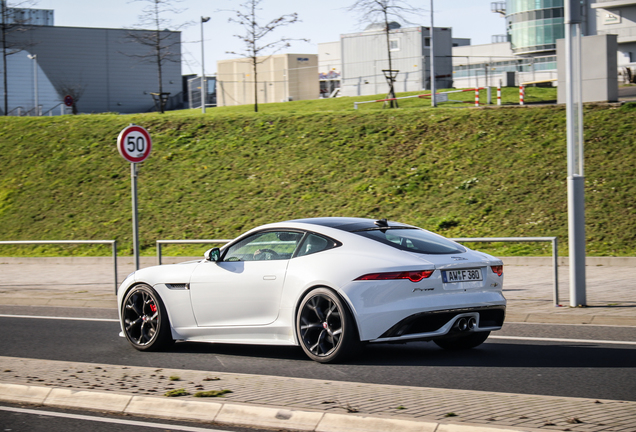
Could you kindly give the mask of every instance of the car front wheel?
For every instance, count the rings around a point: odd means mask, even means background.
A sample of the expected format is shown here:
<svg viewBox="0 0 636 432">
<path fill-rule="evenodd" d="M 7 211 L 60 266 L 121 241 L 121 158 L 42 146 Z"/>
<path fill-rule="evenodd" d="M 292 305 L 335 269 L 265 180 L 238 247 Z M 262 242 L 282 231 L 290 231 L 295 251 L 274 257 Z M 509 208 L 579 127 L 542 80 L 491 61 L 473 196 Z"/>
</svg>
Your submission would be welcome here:
<svg viewBox="0 0 636 432">
<path fill-rule="evenodd" d="M 327 288 L 316 288 L 309 292 L 303 299 L 297 312 L 296 329 L 300 344 L 305 353 L 312 359 L 321 363 L 331 363 L 346 360 L 356 351 L 360 343 L 355 323 L 349 311 L 336 294 Z"/>
<path fill-rule="evenodd" d="M 143 284 L 134 287 L 127 293 L 123 303 L 121 314 L 124 333 L 129 342 L 138 350 L 145 351 L 155 351 L 164 349 L 174 342 L 171 336 L 169 320 L 163 303 L 154 289 L 147 285 Z"/>
</svg>

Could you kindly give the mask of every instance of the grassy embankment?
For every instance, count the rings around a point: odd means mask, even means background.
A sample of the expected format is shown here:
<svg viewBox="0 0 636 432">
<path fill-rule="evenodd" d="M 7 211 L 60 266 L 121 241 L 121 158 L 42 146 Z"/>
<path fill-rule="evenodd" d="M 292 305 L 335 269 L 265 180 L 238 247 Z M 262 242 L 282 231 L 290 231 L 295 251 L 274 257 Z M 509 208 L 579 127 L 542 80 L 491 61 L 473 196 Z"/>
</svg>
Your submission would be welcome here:
<svg viewBox="0 0 636 432">
<path fill-rule="evenodd" d="M 384 217 L 418 225 L 447 236 L 559 236 L 561 254 L 567 255 L 565 108 L 560 106 L 488 109 L 429 108 L 429 100 L 405 99 L 398 110 L 383 110 L 380 104 L 367 104 L 354 111 L 352 101 L 372 99 L 367 97 L 261 105 L 258 115 L 248 106 L 210 109 L 204 117 L 198 110 L 162 114 L 120 115 L 107 114 L 40 118 L 0 118 L 0 240 L 118 239 L 121 255 L 131 254 L 130 167 L 117 152 L 115 142 L 119 131 L 132 122 L 146 127 L 153 136 L 153 154 L 139 169 L 140 236 L 143 254 L 153 256 L 155 239 L 230 238 L 259 224 L 293 218 L 320 216 Z M 591 106 L 585 107 L 587 251 L 594 256 L 636 256 L 636 157 L 635 106 Z M 3 246 L 0 255 L 109 255 L 106 247 Z M 549 244 L 476 245 L 501 255 L 549 255 Z M 528 89 L 526 101 L 556 98 L 553 89 Z M 165 248 L 168 254 L 200 255 L 205 245 Z M 516 102 L 517 89 L 506 89 L 503 102 Z M 466 92 L 466 101 L 475 96 Z"/>
</svg>

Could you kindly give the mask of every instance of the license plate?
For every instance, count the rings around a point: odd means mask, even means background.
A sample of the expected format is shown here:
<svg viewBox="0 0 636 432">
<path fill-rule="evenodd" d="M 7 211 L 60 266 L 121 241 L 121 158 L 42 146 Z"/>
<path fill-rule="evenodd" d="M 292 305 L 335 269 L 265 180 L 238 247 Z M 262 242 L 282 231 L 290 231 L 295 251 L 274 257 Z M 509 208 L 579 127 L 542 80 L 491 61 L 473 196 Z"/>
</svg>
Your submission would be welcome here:
<svg viewBox="0 0 636 432">
<path fill-rule="evenodd" d="M 459 270 L 452 270 L 442 271 L 443 282 L 446 283 L 464 282 L 473 281 L 482 281 L 482 273 L 480 269 L 463 269 Z"/>
</svg>

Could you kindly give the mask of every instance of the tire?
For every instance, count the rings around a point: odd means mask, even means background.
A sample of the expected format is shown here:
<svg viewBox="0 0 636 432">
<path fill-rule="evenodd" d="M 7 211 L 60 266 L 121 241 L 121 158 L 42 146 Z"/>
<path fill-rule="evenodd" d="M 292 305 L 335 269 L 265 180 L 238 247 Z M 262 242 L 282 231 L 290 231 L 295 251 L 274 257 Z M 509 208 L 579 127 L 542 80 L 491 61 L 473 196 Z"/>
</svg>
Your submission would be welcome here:
<svg viewBox="0 0 636 432">
<path fill-rule="evenodd" d="M 296 321 L 296 331 L 300 345 L 308 357 L 320 363 L 331 363 L 344 361 L 352 356 L 360 346 L 360 342 L 356 326 L 351 314 L 348 309 L 334 292 L 325 288 L 316 288 L 307 293 L 303 299 L 297 312 Z"/>
<path fill-rule="evenodd" d="M 174 341 L 171 335 L 170 324 L 165 307 L 159 296 L 154 289 L 147 285 L 143 284 L 134 287 L 126 294 L 121 311 L 122 326 L 125 336 L 134 348 L 141 351 L 157 351 L 169 347 Z"/>
<path fill-rule="evenodd" d="M 480 345 L 487 339 L 490 334 L 489 330 L 484 332 L 474 332 L 464 336 L 443 339 L 433 340 L 439 347 L 449 350 L 464 350 L 474 348 Z"/>
</svg>

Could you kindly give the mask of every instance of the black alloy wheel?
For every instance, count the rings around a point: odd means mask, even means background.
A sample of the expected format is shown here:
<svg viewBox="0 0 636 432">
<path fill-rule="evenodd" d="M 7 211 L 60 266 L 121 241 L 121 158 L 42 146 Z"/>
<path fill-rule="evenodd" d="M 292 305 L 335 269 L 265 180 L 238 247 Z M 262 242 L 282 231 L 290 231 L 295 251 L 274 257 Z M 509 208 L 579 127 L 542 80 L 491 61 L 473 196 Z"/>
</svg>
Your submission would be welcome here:
<svg viewBox="0 0 636 432">
<path fill-rule="evenodd" d="M 297 313 L 296 326 L 297 334 L 302 348 L 311 359 L 321 363 L 328 363 L 342 361 L 350 357 L 360 345 L 357 329 L 349 311 L 336 294 L 327 288 L 316 288 L 308 293 L 301 303 Z"/>
<path fill-rule="evenodd" d="M 129 342 L 137 349 L 143 351 L 156 351 L 167 347 L 174 342 L 171 336 L 170 326 L 166 311 L 162 301 L 154 289 L 147 285 L 143 284 L 134 287 L 127 293 L 123 303 L 121 314 L 124 333 Z"/>
</svg>

